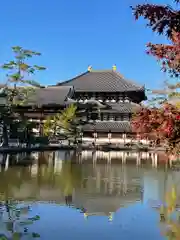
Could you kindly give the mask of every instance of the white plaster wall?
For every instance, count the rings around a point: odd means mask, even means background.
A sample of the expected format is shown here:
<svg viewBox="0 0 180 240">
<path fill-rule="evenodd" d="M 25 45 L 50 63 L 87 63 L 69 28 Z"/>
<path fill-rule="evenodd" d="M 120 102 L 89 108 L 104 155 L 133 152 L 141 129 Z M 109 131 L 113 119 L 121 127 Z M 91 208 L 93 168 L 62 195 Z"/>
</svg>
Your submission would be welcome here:
<svg viewBox="0 0 180 240">
<path fill-rule="evenodd" d="M 125 140 L 122 138 L 111 138 L 109 141 L 108 137 L 104 138 L 98 138 L 96 139 L 96 144 L 106 143 L 110 143 L 109 142 L 113 144 L 121 144 L 134 142 L 132 143 L 139 143 L 139 140 L 132 140 L 130 138 L 126 138 Z M 83 137 L 82 140 L 84 143 L 88 143 L 88 142 L 90 143 L 95 142 L 95 139 L 93 138 L 87 137 Z M 140 140 L 143 144 L 149 144 L 149 141 L 144 139 L 145 140 Z"/>
</svg>

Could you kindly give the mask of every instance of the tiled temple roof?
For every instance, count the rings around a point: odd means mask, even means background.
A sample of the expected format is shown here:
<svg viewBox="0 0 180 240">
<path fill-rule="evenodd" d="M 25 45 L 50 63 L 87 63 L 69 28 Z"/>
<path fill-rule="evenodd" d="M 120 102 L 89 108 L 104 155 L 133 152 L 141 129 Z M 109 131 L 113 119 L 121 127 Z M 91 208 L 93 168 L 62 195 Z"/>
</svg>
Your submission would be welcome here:
<svg viewBox="0 0 180 240">
<path fill-rule="evenodd" d="M 119 73 L 115 71 L 111 70 L 97 71 L 95 71 L 91 70 L 93 71 L 88 71 L 70 80 L 58 83 L 57 85 L 62 86 L 74 86 L 76 92 L 84 92 L 82 91 L 89 92 L 118 92 L 137 91 L 144 91 L 144 86 L 141 86 L 137 84 L 136 83 L 126 79 Z"/>
<path fill-rule="evenodd" d="M 138 104 L 132 103 L 128 103 L 124 102 L 126 103 L 107 103 L 105 104 L 109 107 L 106 109 L 102 109 L 101 112 L 112 113 L 131 113 L 135 112 L 139 107 L 140 109 L 140 105 Z"/>
<path fill-rule="evenodd" d="M 136 202 L 141 201 L 141 195 L 142 197 L 141 190 L 139 184 L 134 188 L 134 184 L 130 182 L 129 186 L 133 189 L 136 189 L 136 191 L 134 190 L 130 191 L 126 194 L 119 196 L 106 195 L 100 191 L 95 193 L 91 196 L 91 194 L 82 194 L 80 191 L 77 198 L 76 196 L 74 200 L 74 205 L 83 212 L 85 212 L 90 216 L 96 215 L 97 216 L 108 216 L 110 212 L 111 213 L 118 211 L 118 209 Z M 120 181 L 115 177 L 110 180 L 111 182 L 116 183 L 116 181 Z M 107 181 L 107 178 L 105 178 L 101 177 L 101 181 Z"/>
<path fill-rule="evenodd" d="M 69 96 L 69 99 L 73 93 L 73 87 L 69 86 L 55 86 L 57 87 L 53 87 L 39 88 L 35 90 L 35 91 L 29 99 L 28 101 L 28 105 L 41 105 L 39 106 L 46 105 L 65 105 L 65 102 Z"/>
<path fill-rule="evenodd" d="M 88 124 L 84 126 L 83 125 L 83 130 L 85 131 L 89 131 L 110 132 L 108 131 L 115 132 L 131 132 L 131 126 L 129 121 L 98 121 L 93 124 Z"/>
<path fill-rule="evenodd" d="M 45 87 L 42 87 L 38 88 L 34 87 L 34 91 L 31 93 L 24 105 L 36 105 L 40 106 L 45 105 L 61 105 L 63 106 L 69 102 L 74 93 L 74 89 L 73 86 L 49 86 Z M 3 89 L 5 86 L 6 85 L 0 84 L 0 89 Z M 20 87 L 18 88 L 22 88 L 24 87 Z M 74 102 L 73 100 L 72 103 Z"/>
</svg>

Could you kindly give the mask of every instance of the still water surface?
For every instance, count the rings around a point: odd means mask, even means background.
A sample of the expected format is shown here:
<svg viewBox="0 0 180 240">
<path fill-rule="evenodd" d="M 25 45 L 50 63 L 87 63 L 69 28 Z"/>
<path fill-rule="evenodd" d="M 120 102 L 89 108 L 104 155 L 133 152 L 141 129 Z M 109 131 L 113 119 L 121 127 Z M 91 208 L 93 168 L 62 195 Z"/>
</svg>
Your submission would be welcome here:
<svg viewBox="0 0 180 240">
<path fill-rule="evenodd" d="M 179 205 L 180 188 L 178 189 L 180 181 L 180 176 L 179 172 L 173 171 L 164 171 L 164 168 L 156 169 L 149 166 L 138 167 L 134 164 L 128 165 L 124 165 L 116 163 L 108 164 L 106 162 L 94 164 L 90 161 L 87 162 L 79 161 L 79 157 L 71 153 L 45 152 L 47 153 L 37 153 L 27 156 L 18 155 L 12 156 L 5 156 L 8 160 L 8 168 L 7 164 L 1 167 L 0 178 L 0 195 L 1 199 L 0 218 L 0 236 L 8 236 L 3 239 L 28 239 L 29 235 L 33 237 L 38 237 L 42 239 L 110 239 L 114 240 L 119 239 L 125 240 L 136 239 L 143 240 L 180 239 L 176 236 L 168 239 L 165 235 L 167 224 L 161 223 L 159 210 L 156 208 L 160 203 L 165 201 L 165 194 L 175 185 L 177 188 L 177 201 Z M 180 228 L 178 214 L 174 223 Z"/>
</svg>

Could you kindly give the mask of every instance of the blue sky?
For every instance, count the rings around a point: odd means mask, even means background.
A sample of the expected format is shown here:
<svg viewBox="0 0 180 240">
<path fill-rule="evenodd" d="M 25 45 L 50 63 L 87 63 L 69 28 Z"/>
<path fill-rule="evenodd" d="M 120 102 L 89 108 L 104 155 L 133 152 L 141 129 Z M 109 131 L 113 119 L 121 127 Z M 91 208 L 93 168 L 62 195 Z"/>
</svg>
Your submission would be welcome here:
<svg viewBox="0 0 180 240">
<path fill-rule="evenodd" d="M 51 0 L 33 0 L 29 1 L 17 0 L 2 0 L 1 5 L 0 24 L 1 28 L 0 41 L 0 64 L 12 59 L 11 46 L 18 45 L 31 50 L 35 50 L 41 52 L 42 56 L 33 59 L 33 63 L 42 65 L 47 67 L 47 70 L 34 76 L 34 79 L 44 84 L 54 84 L 59 81 L 66 80 L 87 70 L 88 65 L 92 65 L 93 69 L 111 69 L 113 64 L 116 64 L 118 69 L 126 78 L 134 80 L 151 88 L 162 86 L 162 82 L 165 78 L 164 74 L 160 72 L 160 66 L 153 57 L 150 57 L 145 54 L 145 44 L 150 41 L 159 43 L 166 41 L 164 37 L 159 37 L 146 28 L 143 20 L 136 22 L 133 17 L 129 6 L 144 2 L 141 0 L 116 0 L 112 1 L 108 0 Z M 165 2 L 170 4 L 172 0 L 150 0 L 149 2 L 161 3 Z M 4 73 L 0 72 L 0 81 L 4 81 Z"/>
</svg>

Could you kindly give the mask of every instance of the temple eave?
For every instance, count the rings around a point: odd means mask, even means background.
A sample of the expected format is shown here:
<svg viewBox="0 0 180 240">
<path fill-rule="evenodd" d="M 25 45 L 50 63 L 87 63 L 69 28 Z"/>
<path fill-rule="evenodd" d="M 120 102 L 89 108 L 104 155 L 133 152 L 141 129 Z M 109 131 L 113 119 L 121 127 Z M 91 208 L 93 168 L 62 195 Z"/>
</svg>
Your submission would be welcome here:
<svg viewBox="0 0 180 240">
<path fill-rule="evenodd" d="M 88 124 L 84 126 L 83 127 L 83 131 L 92 132 L 96 131 L 99 132 L 110 132 L 108 131 L 115 132 L 123 133 L 128 132 L 126 133 L 132 132 L 131 127 L 131 125 L 129 121 L 98 121 L 100 122 L 96 122 L 93 124 Z"/>
</svg>

